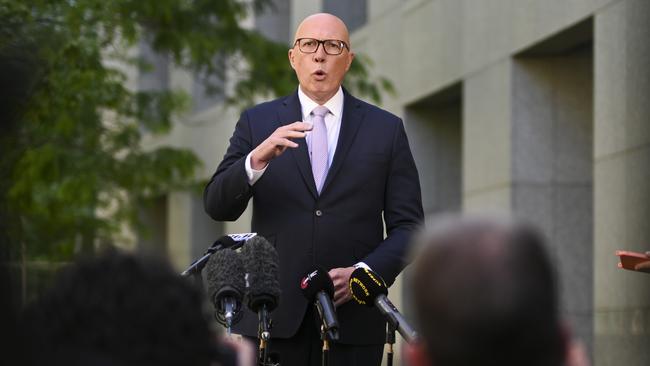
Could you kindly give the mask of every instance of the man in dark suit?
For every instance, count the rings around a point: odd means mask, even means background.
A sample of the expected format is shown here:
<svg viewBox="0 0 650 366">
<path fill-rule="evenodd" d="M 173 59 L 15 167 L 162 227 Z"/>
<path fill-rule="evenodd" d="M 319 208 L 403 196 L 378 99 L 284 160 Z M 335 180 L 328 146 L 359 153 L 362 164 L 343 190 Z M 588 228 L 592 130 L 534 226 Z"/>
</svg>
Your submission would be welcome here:
<svg viewBox="0 0 650 366">
<path fill-rule="evenodd" d="M 242 113 L 225 156 L 205 190 L 204 199 L 206 210 L 214 220 L 236 220 L 247 207 L 249 199 L 253 198 L 252 230 L 267 238 L 277 249 L 280 260 L 280 282 L 282 293 L 279 306 L 273 313 L 271 350 L 279 353 L 282 366 L 320 364 L 320 339 L 312 308 L 300 291 L 299 284 L 302 277 L 317 267 L 327 268 L 335 286 L 335 302 L 340 325 L 340 341 L 331 348 L 330 362 L 337 365 L 371 365 L 381 363 L 386 323 L 379 312 L 350 302 L 348 280 L 355 266 L 368 266 L 381 275 L 390 286 L 406 264 L 405 257 L 411 234 L 423 219 L 418 175 L 402 122 L 398 117 L 355 98 L 340 86 L 353 60 L 347 28 L 339 18 L 329 14 L 315 14 L 305 19 L 298 27 L 293 45 L 288 54 L 290 63 L 299 80 L 299 89 L 292 95 L 258 105 Z M 248 311 L 235 330 L 253 338 L 257 333 L 257 317 Z M 384 239 L 384 222 L 387 235 Z"/>
</svg>

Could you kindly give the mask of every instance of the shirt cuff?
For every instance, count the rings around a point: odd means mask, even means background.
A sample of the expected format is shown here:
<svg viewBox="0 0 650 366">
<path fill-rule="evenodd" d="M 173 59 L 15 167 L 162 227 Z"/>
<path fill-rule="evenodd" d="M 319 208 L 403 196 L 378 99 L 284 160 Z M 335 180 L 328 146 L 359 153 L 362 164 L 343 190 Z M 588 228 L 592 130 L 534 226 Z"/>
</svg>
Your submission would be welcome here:
<svg viewBox="0 0 650 366">
<path fill-rule="evenodd" d="M 263 169 L 259 170 L 256 170 L 252 168 L 251 163 L 251 158 L 252 152 L 247 155 L 245 162 L 245 168 L 248 180 L 248 185 L 252 186 L 259 180 L 264 173 L 268 166 L 268 163 Z"/>
<path fill-rule="evenodd" d="M 362 262 L 358 262 L 352 267 L 357 268 L 364 268 L 370 270 L 372 270 L 366 263 Z"/>
</svg>

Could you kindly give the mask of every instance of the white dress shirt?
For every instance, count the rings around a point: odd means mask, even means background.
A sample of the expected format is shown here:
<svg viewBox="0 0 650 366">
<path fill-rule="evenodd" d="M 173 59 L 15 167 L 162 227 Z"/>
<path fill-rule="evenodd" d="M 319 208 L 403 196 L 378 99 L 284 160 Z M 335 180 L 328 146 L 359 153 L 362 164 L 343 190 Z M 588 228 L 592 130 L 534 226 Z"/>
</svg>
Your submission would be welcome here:
<svg viewBox="0 0 650 366">
<path fill-rule="evenodd" d="M 327 130 L 328 150 L 328 166 L 331 167 L 338 140 L 342 118 L 344 99 L 344 95 L 341 87 L 339 87 L 338 92 L 323 105 L 328 108 L 329 112 L 324 118 Z M 301 107 L 302 121 L 311 124 L 313 116 L 311 113 L 319 104 L 314 101 L 305 94 L 299 85 L 298 90 L 298 96 Z M 251 186 L 262 176 L 269 164 L 260 170 L 256 170 L 251 167 L 251 151 L 248 155 L 245 162 L 245 167 L 248 178 L 248 181 Z M 305 139 L 311 156 L 311 133 L 308 131 Z"/>
<path fill-rule="evenodd" d="M 338 140 L 341 125 L 344 99 L 344 95 L 341 86 L 335 95 L 323 105 L 328 108 L 329 112 L 324 118 L 327 130 L 328 148 L 328 166 L 331 167 Z M 298 97 L 301 105 L 302 121 L 311 124 L 313 116 L 311 113 L 319 104 L 314 101 L 305 94 L 299 85 L 298 92 Z M 247 156 L 245 163 L 245 167 L 248 178 L 248 183 L 252 186 L 256 181 L 260 179 L 268 166 L 268 164 L 261 170 L 252 169 L 251 162 L 251 152 Z M 311 155 L 311 133 L 307 131 L 305 139 Z M 355 269 L 361 267 L 371 269 L 365 262 L 359 262 L 354 265 Z"/>
</svg>

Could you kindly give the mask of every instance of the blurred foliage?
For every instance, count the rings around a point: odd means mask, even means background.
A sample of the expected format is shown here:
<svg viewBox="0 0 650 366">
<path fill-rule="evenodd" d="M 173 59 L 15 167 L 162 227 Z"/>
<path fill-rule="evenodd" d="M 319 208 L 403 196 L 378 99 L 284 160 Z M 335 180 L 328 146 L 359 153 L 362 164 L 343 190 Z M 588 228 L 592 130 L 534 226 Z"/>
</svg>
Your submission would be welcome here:
<svg viewBox="0 0 650 366">
<path fill-rule="evenodd" d="M 0 222 L 11 245 L 25 244 L 28 258 L 69 259 L 77 252 L 91 252 L 97 243 L 112 242 L 124 223 L 138 228 L 138 203 L 173 190 L 186 188 L 195 183 L 195 170 L 201 163 L 191 150 L 171 147 L 143 149 L 140 142 L 145 134 L 166 134 L 172 129 L 174 119 L 187 112 L 190 100 L 183 90 L 138 91 L 128 87 L 126 70 L 130 67 L 145 71 L 153 67 L 133 53 L 144 38 L 157 53 L 168 56 L 175 67 L 206 75 L 224 75 L 224 68 L 234 68 L 238 77 L 228 101 L 241 108 L 262 97 L 287 94 L 296 89 L 297 82 L 287 60 L 287 46 L 271 42 L 258 33 L 241 27 L 241 21 L 252 11 L 270 10 L 268 1 L 205 0 L 0 0 L 0 67 L 2 88 L 1 103 L 3 130 L 1 138 Z M 355 61 L 346 82 L 352 91 L 379 102 L 380 89 L 393 90 L 387 81 L 369 82 L 365 63 Z M 218 58 L 230 62 L 214 62 Z"/>
</svg>

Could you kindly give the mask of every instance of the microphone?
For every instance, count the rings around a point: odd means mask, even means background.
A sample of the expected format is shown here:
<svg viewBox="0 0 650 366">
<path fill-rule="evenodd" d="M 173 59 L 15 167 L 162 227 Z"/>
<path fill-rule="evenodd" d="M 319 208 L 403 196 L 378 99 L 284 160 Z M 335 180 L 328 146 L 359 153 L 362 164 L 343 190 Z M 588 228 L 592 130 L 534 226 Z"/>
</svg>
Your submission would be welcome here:
<svg viewBox="0 0 650 366">
<path fill-rule="evenodd" d="M 244 243 L 258 234 L 255 233 L 238 233 L 234 234 L 230 234 L 223 236 L 219 238 L 208 248 L 207 252 L 212 252 L 223 249 L 227 248 L 236 249 L 240 248 Z"/>
<path fill-rule="evenodd" d="M 202 256 L 194 260 L 187 269 L 182 272 L 181 276 L 199 275 L 212 254 L 213 254 L 217 251 L 228 248 L 235 249 L 239 248 L 250 239 L 256 236 L 256 233 L 239 233 L 235 234 L 231 234 L 220 237 L 210 246 Z"/>
<path fill-rule="evenodd" d="M 256 236 L 248 241 L 242 250 L 244 265 L 247 275 L 247 289 L 248 307 L 253 311 L 258 312 L 261 307 L 265 306 L 268 311 L 274 310 L 277 306 L 281 290 L 278 279 L 279 258 L 276 250 L 266 239 L 260 236 Z"/>
<path fill-rule="evenodd" d="M 250 309 L 258 314 L 258 325 L 259 351 L 258 360 L 260 365 L 269 365 L 268 349 L 268 345 L 271 335 L 271 321 L 270 312 L 276 308 L 279 298 L 281 292 L 278 279 L 278 271 L 279 261 L 278 254 L 274 247 L 264 238 L 260 236 L 256 236 L 249 240 L 242 250 L 244 265 L 246 272 L 246 289 L 247 304 Z"/>
<path fill-rule="evenodd" d="M 349 284 L 350 290 L 352 297 L 357 303 L 371 307 L 375 305 L 379 310 L 398 331 L 408 343 L 413 343 L 417 338 L 417 332 L 410 326 L 402 315 L 390 301 L 387 297 L 387 288 L 383 279 L 375 272 L 367 268 L 360 267 L 354 270 L 350 277 Z"/>
<path fill-rule="evenodd" d="M 230 248 L 218 251 L 210 257 L 206 265 L 206 275 L 208 283 L 208 292 L 215 309 L 215 316 L 218 322 L 227 327 L 229 334 L 231 327 L 241 319 L 241 306 L 245 288 L 244 271 L 244 264 L 239 254 Z"/>
<path fill-rule="evenodd" d="M 328 273 L 319 268 L 310 273 L 303 278 L 300 283 L 300 287 L 304 296 L 310 301 L 314 301 L 318 312 L 323 324 L 324 330 L 327 334 L 329 339 L 333 341 L 338 341 L 339 337 L 339 326 L 335 308 L 332 302 L 332 298 L 334 295 L 334 285 Z"/>
</svg>

